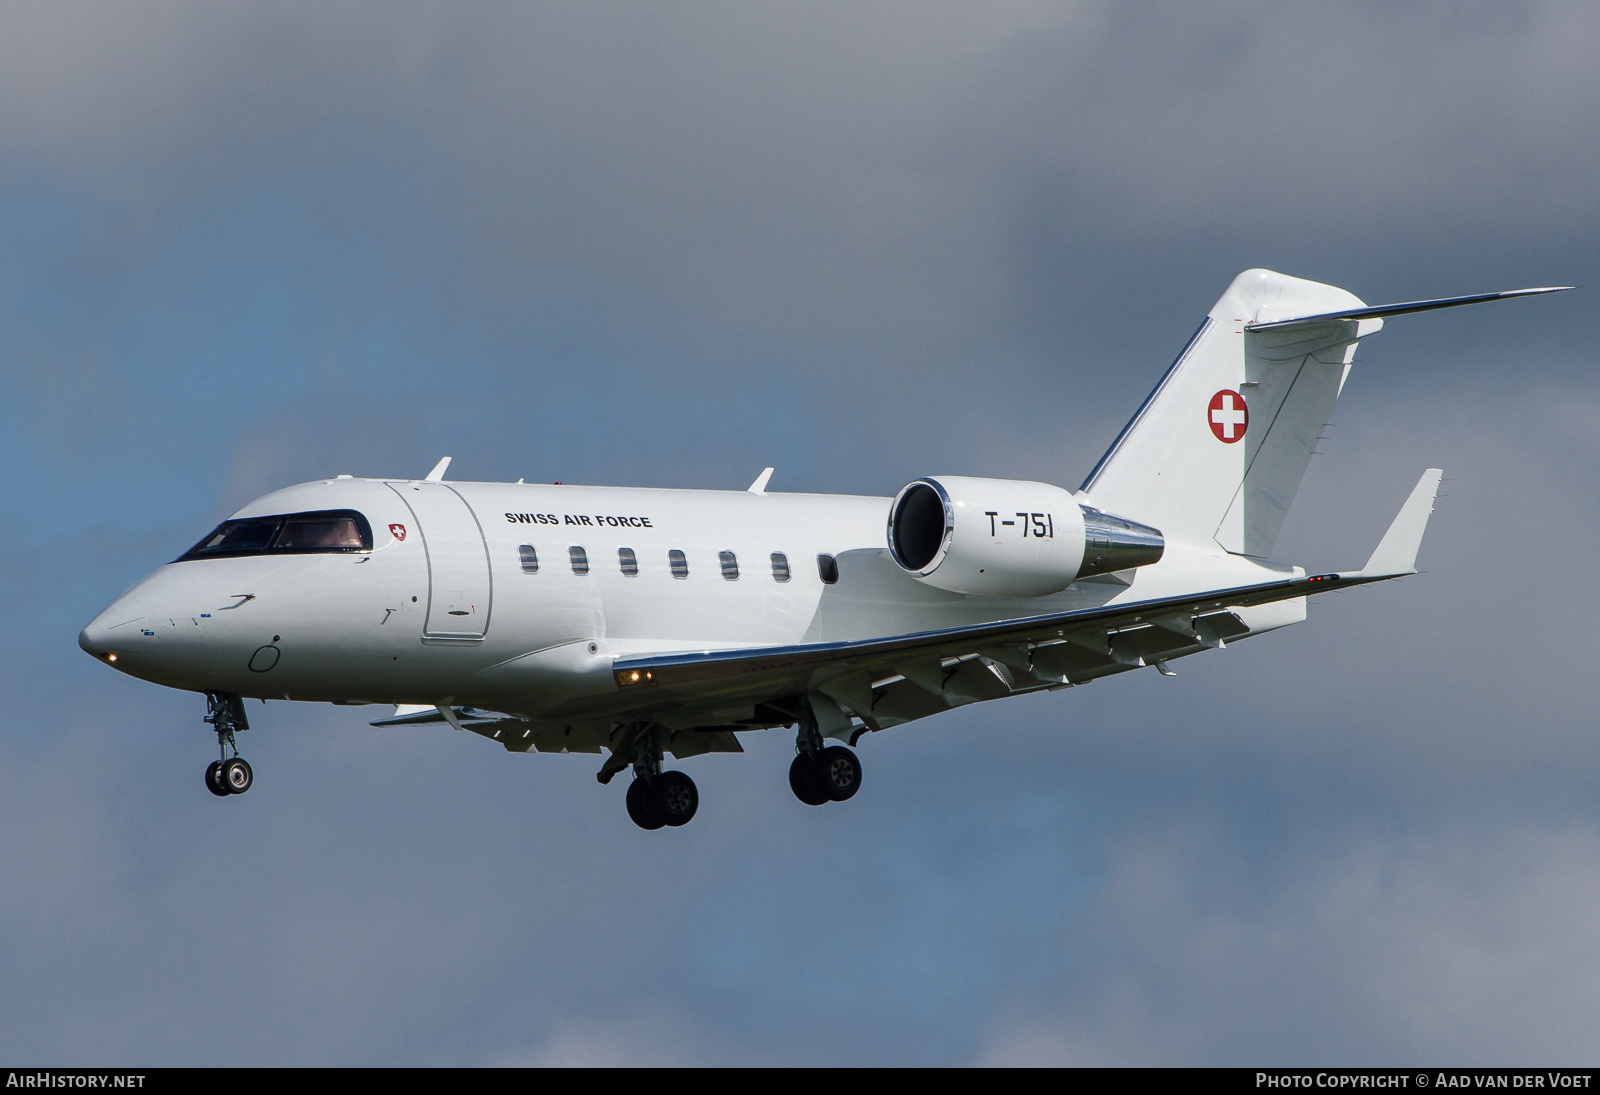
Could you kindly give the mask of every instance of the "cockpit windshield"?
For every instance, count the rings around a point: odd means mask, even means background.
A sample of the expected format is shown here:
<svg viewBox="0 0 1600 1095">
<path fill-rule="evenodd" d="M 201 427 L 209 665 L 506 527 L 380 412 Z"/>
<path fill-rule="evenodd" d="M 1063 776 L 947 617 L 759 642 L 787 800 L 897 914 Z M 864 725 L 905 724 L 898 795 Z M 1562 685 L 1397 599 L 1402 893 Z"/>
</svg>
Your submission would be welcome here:
<svg viewBox="0 0 1600 1095">
<path fill-rule="evenodd" d="M 372 535 L 369 523 L 363 515 L 354 510 L 334 510 L 249 518 L 225 521 L 177 561 L 266 554 L 352 553 L 372 550 Z"/>
</svg>

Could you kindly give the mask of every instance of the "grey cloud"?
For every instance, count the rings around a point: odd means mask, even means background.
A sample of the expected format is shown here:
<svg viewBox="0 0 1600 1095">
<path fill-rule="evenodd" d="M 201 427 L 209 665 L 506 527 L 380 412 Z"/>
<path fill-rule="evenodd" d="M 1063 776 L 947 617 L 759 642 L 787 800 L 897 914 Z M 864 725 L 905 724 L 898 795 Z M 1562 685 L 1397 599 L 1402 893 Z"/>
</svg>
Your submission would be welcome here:
<svg viewBox="0 0 1600 1095">
<path fill-rule="evenodd" d="M 1581 1066 L 1593 1031 L 1591 984 L 1600 958 L 1600 938 L 1580 910 L 1593 901 L 1600 882 L 1597 835 L 1589 825 L 1358 836 L 1306 857 L 1291 873 L 1239 886 L 1239 865 L 1216 846 L 1228 843 L 1185 822 L 1181 830 L 1127 834 L 1101 895 L 1107 903 L 1062 926 L 1075 952 L 1094 956 L 1076 964 L 1069 987 L 1016 1000 L 994 1023 L 978 1059 L 987 1064 L 1295 1063 L 1419 1065 L 1443 1059 L 1485 1065 L 1524 1057 Z"/>
</svg>

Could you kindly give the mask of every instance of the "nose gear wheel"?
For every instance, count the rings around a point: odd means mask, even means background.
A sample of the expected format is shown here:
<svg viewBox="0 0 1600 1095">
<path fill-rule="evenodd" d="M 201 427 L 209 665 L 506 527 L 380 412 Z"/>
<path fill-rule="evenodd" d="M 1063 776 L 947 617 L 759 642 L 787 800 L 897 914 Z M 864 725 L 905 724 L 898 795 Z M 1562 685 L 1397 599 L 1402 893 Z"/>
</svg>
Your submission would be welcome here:
<svg viewBox="0 0 1600 1095">
<path fill-rule="evenodd" d="M 242 758 L 236 757 L 222 764 L 219 775 L 220 782 L 227 788 L 230 794 L 242 794 L 249 790 L 253 782 L 253 772 L 249 764 Z"/>
</svg>

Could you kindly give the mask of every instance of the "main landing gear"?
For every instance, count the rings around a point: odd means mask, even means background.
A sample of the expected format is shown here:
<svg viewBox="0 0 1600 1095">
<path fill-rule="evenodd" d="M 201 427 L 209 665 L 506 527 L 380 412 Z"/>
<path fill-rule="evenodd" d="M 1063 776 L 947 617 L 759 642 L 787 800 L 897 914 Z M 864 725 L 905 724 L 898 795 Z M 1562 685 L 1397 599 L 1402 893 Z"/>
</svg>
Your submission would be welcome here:
<svg viewBox="0 0 1600 1095">
<path fill-rule="evenodd" d="M 813 713 L 808 705 L 800 710 L 796 744 L 797 754 L 790 766 L 789 775 L 790 786 L 797 798 L 806 805 L 819 806 L 831 801 L 844 801 L 852 797 L 859 789 L 862 777 L 860 762 L 853 751 L 843 746 L 825 747 Z"/>
<path fill-rule="evenodd" d="M 662 771 L 664 727 L 652 722 L 636 722 L 622 728 L 610 755 L 596 777 L 604 785 L 624 769 L 632 766 L 634 778 L 626 794 L 626 808 L 633 823 L 646 830 L 685 825 L 698 810 L 698 791 L 691 777 L 680 771 Z M 854 751 L 841 745 L 826 746 L 810 704 L 801 704 L 797 714 L 796 756 L 789 769 L 790 788 L 801 802 L 814 806 L 849 800 L 860 788 L 863 770 Z"/>
<path fill-rule="evenodd" d="M 698 809 L 698 791 L 692 779 L 681 771 L 662 771 L 661 728 L 652 722 L 626 726 L 616 749 L 597 775 L 598 782 L 608 783 L 613 776 L 631 763 L 635 778 L 628 788 L 626 803 L 629 817 L 643 829 L 653 830 L 668 826 L 681 826 L 691 821 Z"/>
<path fill-rule="evenodd" d="M 212 726 L 217 735 L 222 758 L 208 765 L 205 775 L 206 788 L 219 797 L 245 793 L 253 784 L 253 772 L 248 762 L 238 755 L 234 732 L 249 730 L 242 697 L 235 694 L 206 693 L 208 711 L 204 721 Z M 234 753 L 230 759 L 227 755 L 229 748 Z"/>
<path fill-rule="evenodd" d="M 630 818 L 643 829 L 654 830 L 666 826 L 682 826 L 694 817 L 698 806 L 698 791 L 692 779 L 682 771 L 669 771 L 652 777 L 638 777 L 630 784 L 626 799 L 627 808 Z"/>
</svg>

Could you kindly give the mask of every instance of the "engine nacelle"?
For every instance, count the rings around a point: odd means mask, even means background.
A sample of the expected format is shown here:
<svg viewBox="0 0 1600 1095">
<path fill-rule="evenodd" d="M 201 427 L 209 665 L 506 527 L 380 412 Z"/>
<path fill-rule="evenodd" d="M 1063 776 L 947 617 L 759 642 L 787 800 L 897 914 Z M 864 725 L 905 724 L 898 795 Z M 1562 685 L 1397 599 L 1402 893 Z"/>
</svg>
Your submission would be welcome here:
<svg viewBox="0 0 1600 1095">
<path fill-rule="evenodd" d="M 897 493 L 890 511 L 887 534 L 891 555 L 902 569 L 937 588 L 964 594 L 1013 597 L 1033 597 L 1059 592 L 1078 578 L 1156 563 L 1165 551 L 1161 531 L 1080 505 L 1067 490 L 1045 483 L 965 477 L 943 476 L 916 480 Z"/>
</svg>

